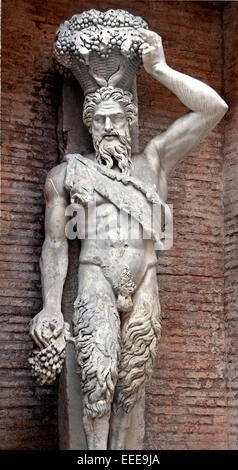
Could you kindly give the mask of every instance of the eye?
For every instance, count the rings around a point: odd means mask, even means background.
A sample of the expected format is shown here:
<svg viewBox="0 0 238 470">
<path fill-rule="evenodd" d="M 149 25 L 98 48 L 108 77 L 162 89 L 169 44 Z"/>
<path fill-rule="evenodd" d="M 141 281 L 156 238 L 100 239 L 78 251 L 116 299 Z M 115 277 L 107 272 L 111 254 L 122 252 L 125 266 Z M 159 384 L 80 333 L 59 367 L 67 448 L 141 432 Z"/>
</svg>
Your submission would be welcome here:
<svg viewBox="0 0 238 470">
<path fill-rule="evenodd" d="M 96 122 L 99 123 L 103 123 L 104 122 L 104 118 L 100 115 L 95 115 L 93 119 L 95 123 Z"/>
<path fill-rule="evenodd" d="M 117 114 L 113 116 L 113 122 L 118 123 L 119 123 L 125 120 L 125 118 L 124 114 L 120 114 L 122 113 L 118 114 Z"/>
</svg>

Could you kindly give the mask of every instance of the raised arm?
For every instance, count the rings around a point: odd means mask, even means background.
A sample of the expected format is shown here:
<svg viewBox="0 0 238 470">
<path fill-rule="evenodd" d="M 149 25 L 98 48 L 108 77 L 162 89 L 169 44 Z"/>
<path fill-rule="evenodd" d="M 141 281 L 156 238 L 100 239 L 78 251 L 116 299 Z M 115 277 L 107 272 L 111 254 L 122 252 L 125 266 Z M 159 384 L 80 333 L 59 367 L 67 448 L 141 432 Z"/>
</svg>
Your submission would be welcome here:
<svg viewBox="0 0 238 470">
<path fill-rule="evenodd" d="M 140 33 L 144 41 L 142 48 L 142 55 L 145 70 L 162 84 L 173 92 L 180 100 L 180 101 L 192 111 L 174 122 L 167 131 L 156 137 L 147 145 L 145 152 L 154 170 L 159 170 L 160 164 L 168 176 L 178 163 L 194 149 L 207 135 L 216 125 L 221 119 L 229 107 L 224 101 L 212 88 L 198 80 L 182 73 L 176 71 L 167 65 L 160 36 L 153 32 L 141 29 Z"/>
<path fill-rule="evenodd" d="M 31 337 L 41 349 L 49 344 L 49 332 L 50 330 L 54 338 L 58 337 L 63 330 L 64 322 L 63 316 L 61 312 L 61 304 L 63 288 L 67 272 L 68 264 L 68 243 L 65 234 L 65 227 L 66 223 L 65 210 L 68 203 L 67 193 L 64 188 L 64 180 L 66 165 L 67 164 L 63 163 L 52 169 L 46 180 L 45 189 L 46 210 L 45 217 L 45 240 L 43 245 L 40 263 L 43 300 L 43 308 L 33 319 L 31 323 L 30 330 Z"/>
</svg>

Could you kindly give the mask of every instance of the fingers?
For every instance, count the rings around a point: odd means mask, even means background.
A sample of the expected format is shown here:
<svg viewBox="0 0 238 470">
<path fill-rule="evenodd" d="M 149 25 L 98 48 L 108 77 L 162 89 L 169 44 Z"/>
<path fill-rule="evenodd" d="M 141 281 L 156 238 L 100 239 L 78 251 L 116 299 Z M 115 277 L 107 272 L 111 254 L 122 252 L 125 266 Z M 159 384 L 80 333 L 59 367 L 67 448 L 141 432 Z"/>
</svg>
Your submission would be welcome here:
<svg viewBox="0 0 238 470">
<path fill-rule="evenodd" d="M 63 330 L 63 325 L 64 327 L 63 323 L 59 322 L 56 325 L 56 326 L 53 333 L 54 338 L 56 338 L 61 334 Z"/>
<path fill-rule="evenodd" d="M 36 344 L 39 348 L 39 349 L 43 349 L 44 348 L 44 344 L 40 341 L 39 336 L 40 335 L 36 335 L 36 331 L 34 319 L 33 319 L 30 324 L 30 332 L 29 332 L 31 337 Z"/>
<path fill-rule="evenodd" d="M 30 330 L 29 332 L 31 337 L 36 344 L 39 348 L 39 349 L 43 349 L 43 348 L 48 346 L 49 342 L 49 340 L 48 339 L 43 337 L 42 333 L 43 329 L 42 320 L 41 322 L 38 318 L 36 321 L 34 317 L 30 324 Z"/>
<path fill-rule="evenodd" d="M 58 338 L 61 334 L 64 328 L 64 320 L 62 314 L 53 315 L 47 311 L 42 311 L 31 320 L 30 325 L 30 335 L 33 340 L 39 348 L 41 350 L 49 345 L 52 341 L 54 339 Z"/>
<path fill-rule="evenodd" d="M 44 337 L 43 338 L 42 331 L 42 322 L 38 322 L 38 323 L 35 329 L 35 336 L 37 340 L 41 345 L 41 349 L 49 345 L 49 339 Z"/>
<path fill-rule="evenodd" d="M 144 41 L 152 45 L 152 44 L 159 43 L 161 44 L 162 42 L 162 40 L 160 36 L 155 32 L 151 31 L 141 28 L 140 28 L 137 30 Z"/>
<path fill-rule="evenodd" d="M 142 54 L 146 54 L 151 52 L 155 50 L 153 46 L 148 45 L 150 44 L 143 43 L 145 44 L 142 44 L 140 48 L 142 52 Z"/>
<path fill-rule="evenodd" d="M 63 330 L 64 324 L 63 319 L 62 321 L 58 319 L 53 321 L 48 321 L 48 326 L 52 332 L 52 334 L 48 336 L 49 335 L 44 335 L 44 329 L 47 325 L 42 323 L 46 321 L 44 320 L 42 321 L 38 318 L 37 320 L 33 319 L 30 324 L 30 335 L 33 340 L 40 349 L 42 349 L 50 344 L 50 341 L 52 337 L 56 339 L 57 338 L 59 337 Z"/>
</svg>

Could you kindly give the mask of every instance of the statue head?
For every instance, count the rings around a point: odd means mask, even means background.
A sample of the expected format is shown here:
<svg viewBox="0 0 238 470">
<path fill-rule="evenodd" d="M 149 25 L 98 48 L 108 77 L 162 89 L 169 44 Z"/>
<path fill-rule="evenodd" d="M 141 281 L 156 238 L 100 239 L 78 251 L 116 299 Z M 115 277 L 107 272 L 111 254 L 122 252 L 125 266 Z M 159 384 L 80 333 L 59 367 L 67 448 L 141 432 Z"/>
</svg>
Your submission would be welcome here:
<svg viewBox="0 0 238 470">
<path fill-rule="evenodd" d="M 133 101 L 132 94 L 119 88 L 109 87 L 103 87 L 87 95 L 84 103 L 83 120 L 92 135 L 93 143 L 95 150 L 98 163 L 106 163 L 107 167 L 112 168 L 114 164 L 117 164 L 120 170 L 124 173 L 129 174 L 132 165 L 131 154 L 131 137 L 130 132 L 132 128 L 137 122 L 137 116 L 138 110 L 137 106 Z"/>
</svg>

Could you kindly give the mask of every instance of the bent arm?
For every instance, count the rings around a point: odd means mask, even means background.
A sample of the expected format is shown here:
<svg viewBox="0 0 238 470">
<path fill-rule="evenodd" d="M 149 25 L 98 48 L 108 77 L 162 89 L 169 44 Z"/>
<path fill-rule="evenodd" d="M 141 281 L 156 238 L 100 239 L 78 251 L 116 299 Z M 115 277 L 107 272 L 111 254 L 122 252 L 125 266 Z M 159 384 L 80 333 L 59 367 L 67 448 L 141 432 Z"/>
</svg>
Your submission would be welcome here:
<svg viewBox="0 0 238 470">
<path fill-rule="evenodd" d="M 161 38 L 156 33 L 148 32 L 143 34 L 147 39 L 147 44 L 144 48 L 143 55 L 144 65 L 148 73 L 174 93 L 179 98 L 182 103 L 192 111 L 174 122 L 167 131 L 152 140 L 145 149 L 155 168 L 160 163 L 168 176 L 175 166 L 199 144 L 216 125 L 224 115 L 228 108 L 227 104 L 224 101 L 212 88 L 198 80 L 175 70 L 168 66 L 164 56 Z M 160 162 L 156 161 L 159 157 Z"/>
</svg>

